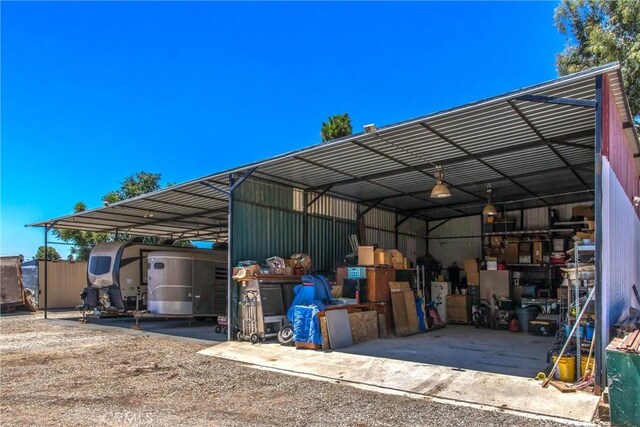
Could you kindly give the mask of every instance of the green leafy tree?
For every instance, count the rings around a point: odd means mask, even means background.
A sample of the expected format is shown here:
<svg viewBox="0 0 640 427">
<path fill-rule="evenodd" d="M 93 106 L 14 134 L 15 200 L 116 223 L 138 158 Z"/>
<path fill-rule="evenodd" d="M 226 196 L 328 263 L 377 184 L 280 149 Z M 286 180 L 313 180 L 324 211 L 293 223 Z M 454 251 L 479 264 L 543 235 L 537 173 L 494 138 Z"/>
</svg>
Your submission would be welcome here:
<svg viewBox="0 0 640 427">
<path fill-rule="evenodd" d="M 622 66 L 622 74 L 636 128 L 640 127 L 640 0 L 563 0 L 555 10 L 555 21 L 557 29 L 567 38 L 564 50 L 556 56 L 557 71 L 562 75 L 576 72 L 615 61 L 619 61 Z"/>
<path fill-rule="evenodd" d="M 51 261 L 55 261 L 61 259 L 60 255 L 55 248 L 51 247 L 52 246 L 47 246 L 46 255 L 47 260 Z M 40 246 L 37 251 L 34 257 L 34 259 L 40 260 L 44 260 L 45 258 L 45 246 Z"/>
<path fill-rule="evenodd" d="M 327 122 L 322 122 L 321 133 L 322 140 L 323 142 L 342 137 L 352 135 L 352 129 L 351 120 L 348 114 L 349 113 L 334 115 L 329 117 Z"/>
<path fill-rule="evenodd" d="M 128 176 L 122 181 L 119 189 L 109 192 L 102 197 L 103 204 L 107 205 L 130 198 L 158 190 L 162 188 L 160 182 L 161 174 L 150 173 L 146 172 L 139 172 L 135 174 Z M 115 240 L 115 234 L 109 233 L 94 232 L 62 229 L 54 229 L 53 234 L 59 239 L 65 242 L 71 242 L 73 245 L 70 250 L 69 260 L 88 260 L 91 249 L 98 243 L 113 241 Z M 74 213 L 78 213 L 87 209 L 86 205 L 82 202 L 78 202 L 74 207 Z M 157 244 L 164 239 L 153 237 L 146 237 L 143 241 L 150 244 Z M 191 242 L 185 241 L 181 241 L 174 244 L 177 246 L 194 246 Z M 129 240 L 132 236 L 120 233 L 118 237 L 119 240 Z"/>
</svg>

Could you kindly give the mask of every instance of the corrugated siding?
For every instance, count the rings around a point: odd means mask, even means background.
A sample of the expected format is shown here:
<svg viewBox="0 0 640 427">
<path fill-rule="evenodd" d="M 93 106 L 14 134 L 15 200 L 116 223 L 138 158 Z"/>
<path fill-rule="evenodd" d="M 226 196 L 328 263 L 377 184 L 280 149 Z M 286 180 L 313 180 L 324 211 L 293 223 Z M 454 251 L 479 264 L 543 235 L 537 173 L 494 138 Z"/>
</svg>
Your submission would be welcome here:
<svg viewBox="0 0 640 427">
<path fill-rule="evenodd" d="M 344 221 L 333 218 L 313 217 L 309 217 L 309 254 L 313 261 L 316 270 L 326 273 L 332 272 L 342 261 L 344 256 L 352 252 L 349 242 L 349 235 L 356 233 L 355 222 Z"/>
<path fill-rule="evenodd" d="M 56 262 L 48 262 L 47 271 L 47 285 L 49 296 L 47 302 L 47 309 L 64 308 L 71 308 L 76 306 L 81 303 L 80 294 L 87 285 L 87 263 L 83 261 L 75 262 L 58 261 Z M 38 305 L 40 309 L 44 308 L 45 295 L 44 286 L 44 261 L 38 261 L 38 269 L 37 273 L 39 286 L 38 299 Z"/>
<path fill-rule="evenodd" d="M 606 314 L 602 320 L 602 345 L 604 349 L 611 339 L 611 331 L 614 323 L 627 314 L 630 306 L 639 307 L 632 293 L 632 284 L 640 285 L 640 277 L 640 222 L 629 200 L 621 182 L 617 178 L 606 157 L 602 157 L 602 243 L 601 248 L 602 252 L 602 298 L 601 302 L 602 312 Z"/>
</svg>

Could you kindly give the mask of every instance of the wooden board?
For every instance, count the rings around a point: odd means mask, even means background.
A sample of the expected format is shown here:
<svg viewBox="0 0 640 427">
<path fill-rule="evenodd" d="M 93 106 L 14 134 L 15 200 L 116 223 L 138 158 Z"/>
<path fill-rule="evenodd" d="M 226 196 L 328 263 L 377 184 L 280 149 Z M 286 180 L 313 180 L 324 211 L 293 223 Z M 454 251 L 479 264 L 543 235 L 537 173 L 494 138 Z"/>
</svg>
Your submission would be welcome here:
<svg viewBox="0 0 640 427">
<path fill-rule="evenodd" d="M 400 290 L 392 290 L 391 293 L 393 313 L 396 334 L 400 336 L 405 336 L 414 334 L 419 332 L 419 327 L 414 294 L 410 289 Z"/>
<path fill-rule="evenodd" d="M 395 290 L 408 290 L 410 289 L 410 285 L 409 282 L 389 282 L 389 286 L 392 291 Z"/>
<path fill-rule="evenodd" d="M 332 349 L 337 349 L 347 347 L 353 345 L 353 338 L 351 333 L 351 329 L 349 321 L 349 313 L 345 310 L 328 310 L 325 314 L 329 339 L 329 343 Z"/>
<path fill-rule="evenodd" d="M 319 318 L 321 331 L 322 341 L 322 348 L 325 349 L 330 349 L 330 345 L 328 332 L 327 325 L 326 316 L 325 318 L 324 316 Z"/>
<path fill-rule="evenodd" d="M 379 338 L 386 338 L 387 336 L 387 328 L 385 316 L 384 314 L 378 314 L 378 319 L 379 319 L 378 323 L 379 327 Z"/>
<path fill-rule="evenodd" d="M 367 312 L 353 313 L 349 313 L 349 320 L 353 343 L 355 344 L 379 338 L 378 323 L 378 315 L 376 311 L 365 311 Z"/>
</svg>

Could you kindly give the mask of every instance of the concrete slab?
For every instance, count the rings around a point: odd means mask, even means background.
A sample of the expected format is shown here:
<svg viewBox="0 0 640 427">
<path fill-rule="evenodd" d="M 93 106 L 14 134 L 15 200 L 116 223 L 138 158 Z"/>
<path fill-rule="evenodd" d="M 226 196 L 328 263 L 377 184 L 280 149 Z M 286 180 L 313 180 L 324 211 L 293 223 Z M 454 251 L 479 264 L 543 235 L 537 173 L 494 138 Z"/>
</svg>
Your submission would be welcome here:
<svg viewBox="0 0 640 427">
<path fill-rule="evenodd" d="M 379 345 L 384 347 L 392 346 L 394 339 L 372 341 L 350 347 L 349 352 L 300 350 L 271 343 L 255 345 L 239 342 L 228 342 L 203 350 L 200 354 L 241 362 L 293 375 L 342 382 L 356 386 L 366 386 L 385 393 L 406 393 L 485 407 L 516 411 L 522 413 L 590 423 L 597 405 L 598 397 L 586 392 L 568 393 L 564 394 L 553 388 L 544 388 L 534 379 L 425 363 L 359 354 L 365 352 L 364 347 Z"/>
<path fill-rule="evenodd" d="M 506 330 L 476 329 L 470 326 L 448 325 L 447 327 L 427 333 L 401 338 L 391 337 L 387 339 L 371 341 L 340 350 L 349 353 L 437 365 L 533 378 L 539 372 L 547 368 L 547 352 L 553 345 L 553 338 L 531 336 L 523 333 L 512 333 Z"/>
<path fill-rule="evenodd" d="M 134 329 L 135 321 L 132 317 L 94 318 L 89 318 L 87 324 L 79 324 L 78 321 L 82 317 L 74 315 L 75 316 L 63 317 L 49 320 L 50 322 L 65 325 L 70 323 L 88 328 L 105 329 L 117 330 L 123 333 L 138 335 L 151 335 L 182 340 L 198 344 L 209 345 L 213 345 L 227 340 L 226 334 L 216 333 L 214 329 L 215 323 L 211 321 L 206 321 L 202 322 L 191 319 L 180 319 L 148 318 L 142 319 L 139 323 L 140 329 Z"/>
</svg>

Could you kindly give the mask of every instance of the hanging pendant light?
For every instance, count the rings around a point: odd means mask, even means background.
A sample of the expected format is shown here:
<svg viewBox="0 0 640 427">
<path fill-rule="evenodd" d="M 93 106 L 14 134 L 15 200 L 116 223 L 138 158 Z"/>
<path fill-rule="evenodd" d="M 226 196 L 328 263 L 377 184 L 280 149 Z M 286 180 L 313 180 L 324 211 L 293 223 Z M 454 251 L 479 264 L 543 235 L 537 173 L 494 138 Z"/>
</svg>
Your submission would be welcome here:
<svg viewBox="0 0 640 427">
<path fill-rule="evenodd" d="M 444 177 L 444 173 L 441 166 L 437 166 L 435 175 L 436 181 L 436 185 L 432 189 L 430 197 L 433 198 L 442 198 L 451 197 L 451 194 L 447 186 L 443 183 Z"/>
<path fill-rule="evenodd" d="M 485 216 L 490 216 L 490 217 L 499 215 L 498 214 L 496 207 L 492 204 L 492 200 L 491 195 L 492 190 L 490 185 L 487 185 L 487 205 L 483 208 L 482 215 Z"/>
</svg>

